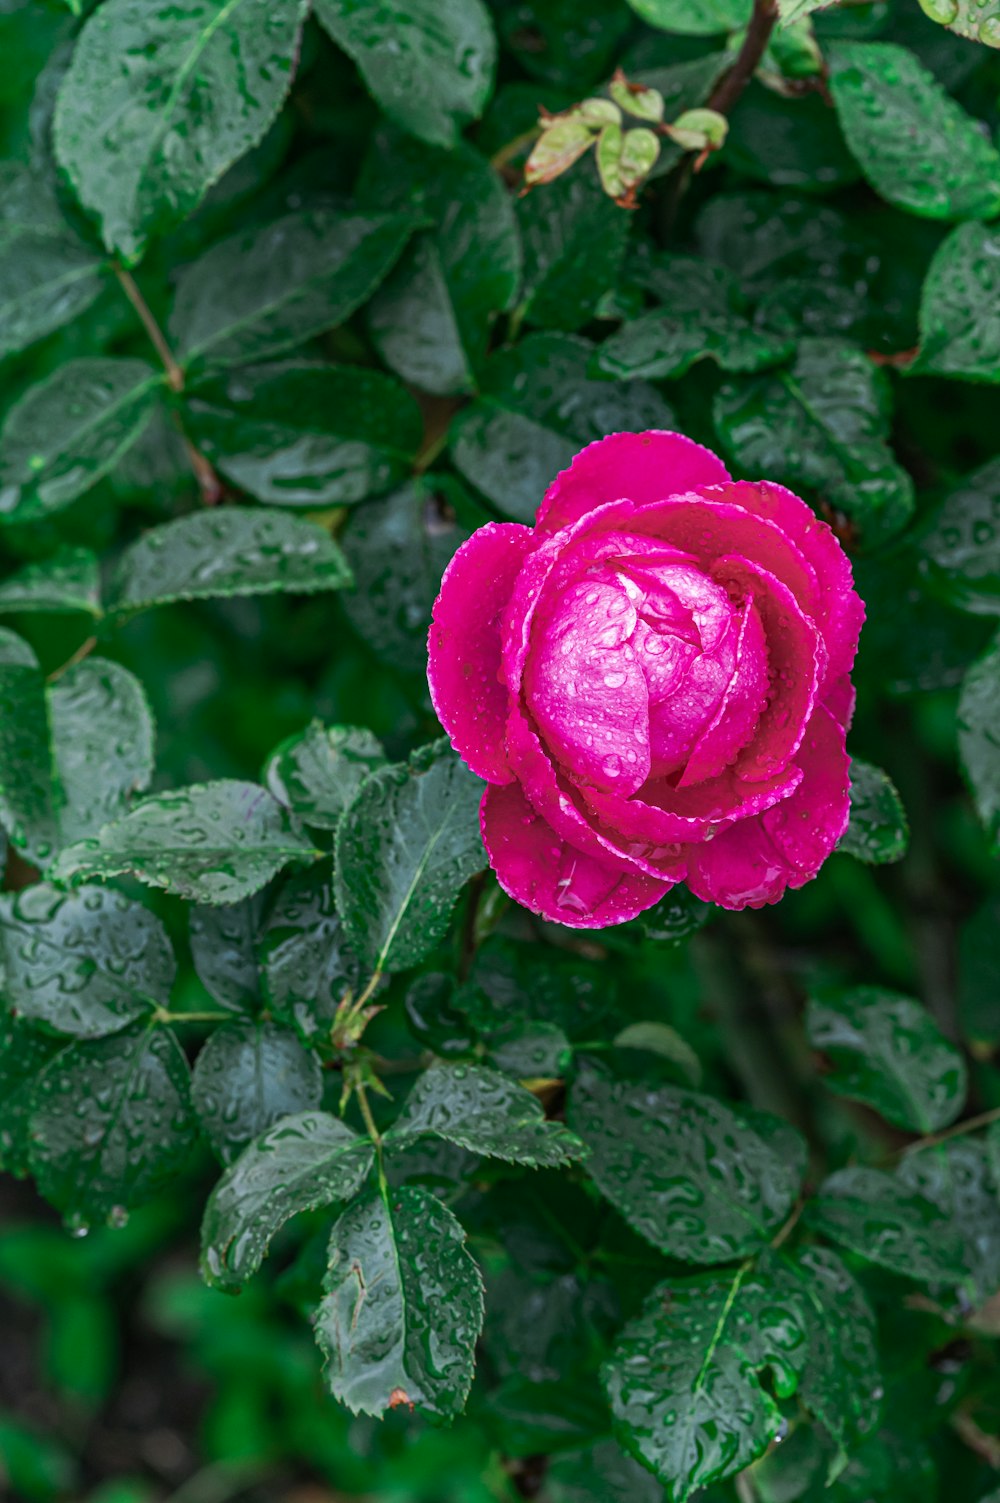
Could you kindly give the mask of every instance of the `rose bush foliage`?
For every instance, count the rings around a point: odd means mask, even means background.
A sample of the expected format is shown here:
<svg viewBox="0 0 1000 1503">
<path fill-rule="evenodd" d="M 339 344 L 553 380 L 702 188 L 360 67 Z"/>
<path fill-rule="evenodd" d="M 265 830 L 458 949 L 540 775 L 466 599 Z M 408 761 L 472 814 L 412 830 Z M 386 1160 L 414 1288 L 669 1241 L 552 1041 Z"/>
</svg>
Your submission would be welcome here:
<svg viewBox="0 0 1000 1503">
<path fill-rule="evenodd" d="M 849 812 L 848 761 L 843 744 L 855 702 L 850 679 L 863 613 L 846 556 L 832 531 L 800 498 L 773 482 L 734 482 L 717 456 L 675 432 L 612 435 L 583 450 L 547 491 L 532 528 L 489 523 L 460 548 L 444 575 L 429 639 L 429 682 L 436 710 L 460 755 L 488 783 L 481 814 L 484 843 L 504 891 L 547 919 L 573 926 L 599 927 L 633 918 L 684 880 L 697 897 L 727 908 L 759 907 L 813 878 L 846 829 Z"/>
</svg>

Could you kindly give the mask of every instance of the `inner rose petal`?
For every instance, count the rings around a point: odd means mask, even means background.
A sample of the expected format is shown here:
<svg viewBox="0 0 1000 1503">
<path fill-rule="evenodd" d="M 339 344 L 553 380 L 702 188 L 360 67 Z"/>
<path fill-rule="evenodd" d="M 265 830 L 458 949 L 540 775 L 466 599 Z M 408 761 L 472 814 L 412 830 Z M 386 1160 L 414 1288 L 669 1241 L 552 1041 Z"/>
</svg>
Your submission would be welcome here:
<svg viewBox="0 0 1000 1503">
<path fill-rule="evenodd" d="M 620 580 L 595 575 L 575 581 L 559 595 L 551 609 L 539 617 L 525 676 L 526 701 L 545 742 L 564 769 L 577 780 L 601 788 L 632 792 L 648 778 L 650 768 L 648 689 L 631 640 L 637 624 L 637 610 Z"/>
</svg>

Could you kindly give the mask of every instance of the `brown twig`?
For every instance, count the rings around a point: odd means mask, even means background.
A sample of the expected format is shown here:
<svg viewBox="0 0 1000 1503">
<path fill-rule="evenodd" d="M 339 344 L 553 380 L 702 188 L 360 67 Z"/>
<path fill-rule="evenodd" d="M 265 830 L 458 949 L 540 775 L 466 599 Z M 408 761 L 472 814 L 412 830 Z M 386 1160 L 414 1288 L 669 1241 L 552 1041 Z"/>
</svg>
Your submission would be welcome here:
<svg viewBox="0 0 1000 1503">
<path fill-rule="evenodd" d="M 732 65 L 717 82 L 705 107 L 727 116 L 750 81 L 766 49 L 778 18 L 777 0 L 754 0 L 753 12 L 741 47 Z M 666 243 L 671 237 L 681 201 L 690 183 L 695 164 L 695 154 L 687 153 L 667 178 L 657 217 L 657 228 L 661 243 Z"/>
</svg>

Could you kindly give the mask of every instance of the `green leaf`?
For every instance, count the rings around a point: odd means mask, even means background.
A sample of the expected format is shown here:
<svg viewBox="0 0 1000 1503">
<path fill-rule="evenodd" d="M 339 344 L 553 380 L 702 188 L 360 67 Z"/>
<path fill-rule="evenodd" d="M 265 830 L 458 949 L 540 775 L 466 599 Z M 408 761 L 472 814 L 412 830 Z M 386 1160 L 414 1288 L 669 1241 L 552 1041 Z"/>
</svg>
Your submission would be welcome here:
<svg viewBox="0 0 1000 1503">
<path fill-rule="evenodd" d="M 584 1450 L 564 1453 L 554 1456 L 546 1472 L 546 1484 L 552 1503 L 663 1503 L 663 1489 L 651 1473 L 632 1459 L 613 1440 L 602 1440 Z"/>
<path fill-rule="evenodd" d="M 30 1164 L 41 1194 L 63 1213 L 71 1227 L 81 1230 L 102 1219 L 121 1226 L 129 1210 L 152 1198 L 177 1172 L 188 1157 L 195 1134 L 189 1099 L 189 1075 L 186 1060 L 172 1032 L 137 1022 L 125 1031 L 103 1039 L 75 1043 L 59 1053 L 38 1077 L 32 1094 L 30 1125 Z"/>
<path fill-rule="evenodd" d="M 184 271 L 179 280 L 169 326 L 179 354 L 186 364 L 241 365 L 282 352 L 340 323 L 368 299 L 398 259 L 415 224 L 412 215 L 383 213 L 359 214 L 320 208 L 295 212 L 264 226 L 247 229 L 216 245 Z"/>
<path fill-rule="evenodd" d="M 782 1157 L 775 1145 L 715 1099 L 676 1087 L 610 1080 L 586 1066 L 572 1087 L 568 1120 L 590 1151 L 586 1168 L 600 1190 L 632 1227 L 655 1246 L 677 1258 L 704 1264 L 723 1262 L 750 1253 L 767 1242 L 790 1211 L 799 1187 L 800 1173 Z"/>
<path fill-rule="evenodd" d="M 348 990 L 356 993 L 360 979 L 358 962 L 350 948 L 342 923 L 335 910 L 330 876 L 318 868 L 287 880 L 278 896 L 261 939 L 262 984 L 268 1005 L 278 1018 L 294 1027 L 307 1046 L 329 1042 L 338 1007 Z"/>
<path fill-rule="evenodd" d="M 975 614 L 1000 615 L 1000 460 L 992 460 L 969 476 L 942 502 L 921 542 L 921 566 L 934 591 L 959 609 Z"/>
<path fill-rule="evenodd" d="M 0 437 L 0 513 L 9 520 L 34 521 L 60 510 L 88 490 L 112 468 L 139 437 L 151 417 L 164 379 L 142 360 L 95 357 L 68 361 L 31 389 L 9 410 Z"/>
<path fill-rule="evenodd" d="M 827 49 L 831 90 L 846 140 L 869 182 L 888 202 L 916 214 L 937 219 L 988 219 L 1000 213 L 1000 156 L 979 127 L 905 47 L 883 42 L 840 42 Z"/>
<path fill-rule="evenodd" d="M 99 567 L 97 557 L 90 549 L 64 545 L 44 561 L 29 564 L 6 578 L 0 585 L 0 612 L 84 613 L 96 617 L 101 616 Z"/>
<path fill-rule="evenodd" d="M 938 248 L 927 272 L 920 300 L 920 345 L 917 359 L 907 368 L 909 373 L 931 373 L 993 383 L 1000 381 L 1000 233 L 976 222 L 958 225 Z"/>
<path fill-rule="evenodd" d="M 208 1200 L 202 1225 L 202 1272 L 207 1282 L 218 1288 L 235 1289 L 258 1269 L 276 1232 L 294 1215 L 354 1196 L 367 1176 L 374 1156 L 372 1146 L 334 1116 L 312 1110 L 284 1118 L 251 1143 L 221 1177 Z"/>
<path fill-rule="evenodd" d="M 289 861 L 313 859 L 316 854 L 306 837 L 291 828 L 284 810 L 260 786 L 235 780 L 220 780 L 146 798 L 125 818 L 105 826 L 97 839 L 83 841 L 65 850 L 53 869 L 56 880 L 76 884 L 91 877 L 108 878 L 130 872 L 149 886 L 159 887 L 191 901 L 214 904 L 232 904 L 256 891 Z"/>
<path fill-rule="evenodd" d="M 316 17 L 337 44 L 355 60 L 372 95 L 390 118 L 429 144 L 447 147 L 456 146 L 462 126 L 480 116 L 490 96 L 496 61 L 496 43 L 488 10 L 478 0 L 351 0 L 316 0 Z"/>
<path fill-rule="evenodd" d="M 448 153 L 402 138 L 379 134 L 362 181 L 362 193 L 371 203 L 431 219 L 435 228 L 417 236 L 393 274 L 380 289 L 368 311 L 369 331 L 382 359 L 408 383 L 432 393 L 453 394 L 475 389 L 475 372 L 485 355 L 494 316 L 512 305 L 520 278 L 521 254 L 514 212 L 502 181 L 486 160 L 464 142 Z"/>
<path fill-rule="evenodd" d="M 322 1092 L 322 1073 L 317 1057 L 305 1049 L 293 1033 L 276 1023 L 246 1020 L 225 1025 L 214 1032 L 197 1057 L 192 1076 L 192 1102 L 202 1128 L 223 1165 L 231 1163 L 249 1143 L 283 1117 L 319 1108 Z"/>
<path fill-rule="evenodd" d="M 805 1214 L 810 1226 L 864 1259 L 910 1279 L 957 1285 L 966 1278 L 962 1237 L 945 1215 L 900 1179 L 876 1169 L 856 1167 L 839 1170 L 824 1182 L 816 1196 L 807 1202 Z"/>
<path fill-rule="evenodd" d="M 985 655 L 974 664 L 965 677 L 958 705 L 958 738 L 960 759 L 971 790 L 977 811 L 995 848 L 1000 840 L 1000 640 L 996 640 Z"/>
<path fill-rule="evenodd" d="M 437 1061 L 418 1078 L 385 1141 L 387 1145 L 404 1143 L 425 1134 L 441 1137 L 479 1155 L 498 1158 L 535 1167 L 564 1165 L 583 1155 L 584 1147 L 577 1137 L 560 1123 L 546 1122 L 543 1107 L 531 1093 L 498 1072 L 478 1066 Z"/>
<path fill-rule="evenodd" d="M 182 600 L 282 593 L 302 594 L 342 588 L 351 583 L 351 573 L 339 547 L 325 530 L 306 519 L 274 509 L 227 506 L 192 513 L 151 530 L 127 548 L 120 558 L 111 589 L 111 611 L 121 614 Z"/>
<path fill-rule="evenodd" d="M 530 193 L 515 200 L 515 209 L 523 247 L 524 271 L 519 307 L 531 323 L 542 328 L 572 332 L 592 319 L 601 296 L 618 282 L 629 229 L 629 219 L 606 197 L 592 171 L 567 173 L 546 186 L 545 192 Z"/>
<path fill-rule="evenodd" d="M 848 827 L 836 848 L 868 864 L 883 864 L 900 860 L 906 854 L 909 838 L 909 826 L 899 794 L 888 775 L 881 769 L 858 758 L 852 758 L 850 768 L 850 817 Z"/>
<path fill-rule="evenodd" d="M 15 845 L 43 868 L 63 845 L 96 833 L 107 821 L 125 813 L 131 794 L 147 785 L 153 768 L 153 724 L 139 681 L 120 665 L 94 657 L 75 665 L 48 686 L 25 643 L 0 662 L 0 816 Z M 2 633 L 3 644 L 20 641 L 10 633 Z"/>
<path fill-rule="evenodd" d="M 897 1127 L 926 1135 L 952 1123 L 964 1104 L 967 1083 L 965 1063 L 957 1048 L 944 1038 L 925 1008 L 914 1000 L 874 986 L 825 992 L 807 1003 L 806 1026 L 811 1045 L 827 1055 L 835 1069 L 824 1077 L 825 1084 L 838 1094 L 866 1103 Z"/>
<path fill-rule="evenodd" d="M 475 1346 L 483 1321 L 482 1275 L 465 1248 L 465 1233 L 448 1208 L 423 1189 L 404 1187 L 392 1192 L 391 1203 L 374 1191 L 349 1207 L 334 1226 L 330 1242 L 330 1264 L 315 1322 L 315 1334 L 326 1359 L 325 1378 L 334 1396 L 353 1412 L 380 1416 L 397 1405 L 416 1405 L 425 1413 L 446 1419 L 461 1413 L 472 1382 Z"/>
<path fill-rule="evenodd" d="M 486 864 L 478 822 L 482 785 L 443 739 L 415 751 L 408 764 L 395 764 L 370 774 L 341 821 L 336 833 L 335 900 L 356 954 L 373 971 L 397 971 L 418 963 L 443 938 L 463 884 Z"/>
<path fill-rule="evenodd" d="M 0 359 L 23 349 L 83 314 L 102 290 L 105 266 L 90 250 L 72 238 L 67 226 L 33 229 L 25 227 L 18 233 L 4 233 L 6 227 L 0 222 Z"/>
<path fill-rule="evenodd" d="M 861 1292 L 838 1259 L 823 1249 L 808 1249 L 791 1259 L 766 1254 L 755 1270 L 745 1263 L 737 1270 L 662 1283 L 650 1295 L 641 1314 L 627 1326 L 602 1374 L 621 1438 L 666 1485 L 671 1503 L 681 1503 L 704 1485 L 743 1469 L 787 1428 L 778 1403 L 796 1393 L 843 1449 L 873 1427 L 880 1393 L 873 1318 Z"/>
<path fill-rule="evenodd" d="M 960 926 L 958 942 L 958 1006 L 962 1035 L 976 1043 L 984 1042 L 994 1045 L 1000 1042 L 1000 1011 L 995 1002 L 1000 993 L 1000 948 L 995 941 L 1000 928 L 1000 895 L 993 894 Z"/>
<path fill-rule="evenodd" d="M 325 726 L 315 719 L 307 728 L 282 742 L 268 759 L 261 776 L 274 797 L 292 813 L 314 828 L 334 830 L 366 777 L 386 763 L 385 752 L 376 737 L 367 729 L 350 726 Z"/>
<path fill-rule="evenodd" d="M 257 946 L 264 917 L 266 894 L 261 891 L 235 904 L 215 906 L 193 906 L 188 911 L 189 942 L 196 975 L 215 1003 L 234 1013 L 254 1012 L 261 1000 L 258 979 Z"/>
<path fill-rule="evenodd" d="M 652 1053 L 671 1062 L 690 1085 L 696 1086 L 701 1083 L 702 1069 L 700 1060 L 690 1045 L 676 1029 L 658 1020 L 643 1020 L 628 1024 L 616 1035 L 613 1041 L 616 1048 L 636 1050 Z"/>
<path fill-rule="evenodd" d="M 496 23 L 506 47 L 529 76 L 570 89 L 572 99 L 578 99 L 582 88 L 604 81 L 611 73 L 622 42 L 633 24 L 628 9 L 617 0 L 522 0 L 518 3 L 495 7 Z"/>
<path fill-rule="evenodd" d="M 351 514 L 342 539 L 354 576 L 354 588 L 342 596 L 343 611 L 355 630 L 380 660 L 398 670 L 426 676 L 427 638 L 434 604 L 445 568 L 474 525 L 487 518 L 470 500 L 464 486 L 453 477 L 436 474 L 420 477 L 384 499 L 371 500 Z"/>
<path fill-rule="evenodd" d="M 739 384 L 725 383 L 713 401 L 713 419 L 720 439 L 735 464 L 748 473 L 764 476 L 815 495 L 824 509 L 845 515 L 856 528 L 865 546 L 872 547 L 904 527 L 913 510 L 913 484 L 888 447 L 891 406 L 891 391 L 884 372 L 875 368 L 861 351 L 840 340 L 803 338 L 792 369 L 766 373 Z"/>
<path fill-rule="evenodd" d="M 91 1039 L 117 1032 L 158 1005 L 167 1007 L 176 970 L 173 952 L 163 926 L 153 913 L 115 891 L 87 886 L 67 895 L 44 883 L 0 897 L 0 960 L 3 968 L 5 1000 L 12 1014 L 56 1033 Z"/>
<path fill-rule="evenodd" d="M 549 484 L 582 447 L 612 431 L 675 427 L 674 413 L 652 386 L 635 382 L 625 390 L 613 382 L 593 378 L 588 372 L 595 347 L 581 338 L 558 334 L 534 334 L 520 342 L 516 348 L 499 352 L 484 366 L 480 396 L 457 416 L 450 431 L 451 455 L 458 469 L 509 517 L 531 523 Z"/>
<path fill-rule="evenodd" d="M 66 671 L 47 689 L 52 750 L 55 766 L 57 815 L 61 845 L 95 835 L 106 822 L 120 818 L 128 808 L 132 795 L 148 787 L 154 766 L 154 726 L 142 685 L 128 670 L 114 662 L 92 656 Z"/>
<path fill-rule="evenodd" d="M 1000 47 L 1000 4 L 995 0 L 919 0 L 922 9 L 929 18 L 944 25 L 958 36 L 977 41 L 989 47 Z"/>
<path fill-rule="evenodd" d="M 291 362 L 243 369 L 200 382 L 190 393 L 186 425 L 194 442 L 222 474 L 258 500 L 284 506 L 318 506 L 351 504 L 386 491 L 406 478 L 422 438 L 423 424 L 418 404 L 400 384 L 376 370 Z"/>
<path fill-rule="evenodd" d="M 195 0 L 179 10 L 155 0 L 106 0 L 83 28 L 57 99 L 53 130 L 56 154 L 86 208 L 97 216 L 105 244 L 132 262 L 141 255 L 148 237 L 188 214 L 227 168 L 261 139 L 277 115 L 290 87 L 306 5 L 302 0 Z"/>
<path fill-rule="evenodd" d="M 13 1019 L 4 1007 L 0 1007 L 0 1169 L 23 1178 L 28 1172 L 29 1133 L 28 1129 L 31 1096 L 38 1074 L 65 1045 L 65 1040 L 57 1040 Z"/>
<path fill-rule="evenodd" d="M 695 36 L 708 36 L 731 32 L 748 25 L 752 8 L 750 0 L 627 0 L 632 9 L 649 25 L 671 33 Z"/>
<path fill-rule="evenodd" d="M 746 315 L 745 304 L 733 276 L 724 269 L 688 256 L 660 255 L 652 267 L 650 276 L 641 279 L 660 301 L 658 308 L 626 323 L 600 347 L 593 361 L 598 370 L 627 381 L 641 376 L 650 380 L 683 375 L 698 359 L 711 358 L 724 370 L 748 372 L 779 362 L 792 352 L 792 340 L 755 328 Z"/>
<path fill-rule="evenodd" d="M 817 11 L 838 3 L 838 0 L 777 0 L 777 6 L 781 26 L 788 27 Z"/>
<path fill-rule="evenodd" d="M 1000 1164 L 991 1162 L 988 1144 L 968 1137 L 958 1137 L 906 1153 L 901 1160 L 897 1172 L 899 1179 L 933 1205 L 944 1215 L 961 1238 L 970 1290 L 976 1303 L 980 1304 L 996 1294 L 1000 1286 Z"/>
</svg>

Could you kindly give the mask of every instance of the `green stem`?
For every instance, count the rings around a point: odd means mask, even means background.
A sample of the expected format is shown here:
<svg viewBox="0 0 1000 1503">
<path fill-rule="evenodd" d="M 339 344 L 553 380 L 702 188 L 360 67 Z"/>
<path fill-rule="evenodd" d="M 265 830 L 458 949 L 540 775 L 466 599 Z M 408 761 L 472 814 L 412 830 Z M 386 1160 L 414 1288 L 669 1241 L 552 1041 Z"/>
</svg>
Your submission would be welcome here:
<svg viewBox="0 0 1000 1503">
<path fill-rule="evenodd" d="M 153 1021 L 158 1024 L 192 1022 L 224 1022 L 232 1020 L 232 1014 L 220 1011 L 208 1011 L 174 1012 L 158 1006 L 153 1013 Z"/>
<path fill-rule="evenodd" d="M 383 1155 L 383 1142 L 372 1113 L 365 1086 L 358 1080 L 355 1085 L 355 1089 L 361 1114 L 376 1154 L 378 1182 L 381 1193 L 385 1196 L 389 1192 L 384 1170 Z"/>
</svg>

